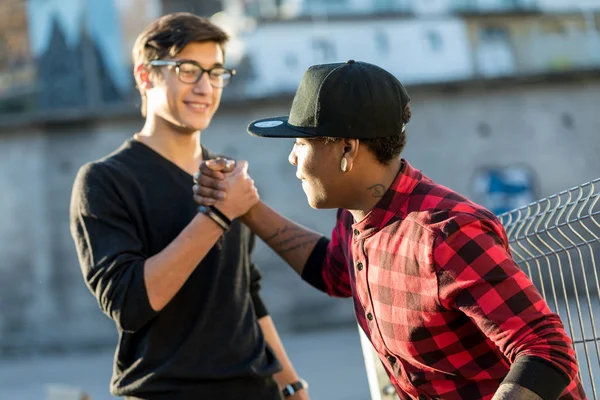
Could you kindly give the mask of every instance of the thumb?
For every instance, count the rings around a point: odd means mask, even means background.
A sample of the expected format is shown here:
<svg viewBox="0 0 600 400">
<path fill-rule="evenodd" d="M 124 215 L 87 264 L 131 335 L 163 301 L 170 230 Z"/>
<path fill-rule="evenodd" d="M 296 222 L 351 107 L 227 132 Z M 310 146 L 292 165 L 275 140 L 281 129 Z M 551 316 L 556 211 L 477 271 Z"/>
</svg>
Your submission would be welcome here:
<svg viewBox="0 0 600 400">
<path fill-rule="evenodd" d="M 236 164 L 235 169 L 242 172 L 243 174 L 247 173 L 248 167 L 248 162 L 244 160 L 243 160 L 236 162 Z"/>
</svg>

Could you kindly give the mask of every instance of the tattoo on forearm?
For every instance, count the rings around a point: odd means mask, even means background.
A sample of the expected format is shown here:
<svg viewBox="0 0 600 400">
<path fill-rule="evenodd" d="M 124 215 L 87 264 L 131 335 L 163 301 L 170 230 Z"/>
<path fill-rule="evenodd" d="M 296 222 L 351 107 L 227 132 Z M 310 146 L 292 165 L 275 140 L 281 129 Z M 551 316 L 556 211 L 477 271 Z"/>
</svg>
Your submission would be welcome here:
<svg viewBox="0 0 600 400">
<path fill-rule="evenodd" d="M 283 246 L 302 238 L 304 238 L 312 235 L 310 234 L 312 233 L 305 233 L 290 237 L 289 237 L 280 241 L 276 243 L 274 243 L 274 246 Z"/>
<path fill-rule="evenodd" d="M 282 228 L 277 228 L 275 232 L 264 240 L 265 242 L 275 249 L 278 253 L 283 254 L 291 252 L 300 248 L 304 248 L 317 242 L 319 238 L 315 238 L 313 233 L 309 232 L 302 232 L 301 228 L 294 226 L 287 225 Z M 293 233 L 300 231 L 297 235 Z M 275 239 L 280 239 L 276 241 Z M 306 240 L 299 241 L 303 239 Z"/>
<path fill-rule="evenodd" d="M 268 242 L 284 234 L 289 232 L 298 231 L 299 229 L 298 227 L 292 226 L 285 226 L 282 228 L 277 228 L 275 232 L 270 236 L 264 239 L 267 243 Z"/>
<path fill-rule="evenodd" d="M 310 239 L 305 241 L 287 248 L 280 249 L 279 252 L 281 254 L 285 254 L 298 249 L 300 248 L 304 248 L 317 242 L 318 239 Z"/>
<path fill-rule="evenodd" d="M 371 191 L 372 197 L 380 198 L 383 197 L 386 191 L 386 189 L 384 185 L 380 184 L 376 184 L 376 185 L 371 186 L 367 189 Z"/>
<path fill-rule="evenodd" d="M 524 387 L 517 384 L 509 383 L 501 384 L 501 385 L 495 394 L 492 400 L 543 400 L 542 398 L 532 391 Z"/>
</svg>

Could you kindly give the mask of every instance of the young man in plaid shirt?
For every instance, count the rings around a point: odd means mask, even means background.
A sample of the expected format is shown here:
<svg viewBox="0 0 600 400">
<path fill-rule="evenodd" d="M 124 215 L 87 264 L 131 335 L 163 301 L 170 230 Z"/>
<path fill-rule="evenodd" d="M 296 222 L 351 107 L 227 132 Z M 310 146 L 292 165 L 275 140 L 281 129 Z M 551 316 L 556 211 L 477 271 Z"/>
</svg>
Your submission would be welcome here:
<svg viewBox="0 0 600 400">
<path fill-rule="evenodd" d="M 372 65 L 351 60 L 346 63 L 312 66 L 305 74 L 295 96 L 289 117 L 270 118 L 253 122 L 247 130 L 256 136 L 297 138 L 288 160 L 295 166 L 310 205 L 315 208 L 338 208 L 337 222 L 329 240 L 279 215 L 261 202 L 240 218 L 301 275 L 310 284 L 332 296 L 353 297 L 358 322 L 372 343 L 401 399 L 585 399 L 578 375 L 578 368 L 572 343 L 565 331 L 558 315 L 552 312 L 532 283 L 513 261 L 504 228 L 492 213 L 449 189 L 432 181 L 400 157 L 406 141 L 405 127 L 410 118 L 409 97 L 401 83 L 387 71 Z M 195 199 L 201 204 L 219 207 L 217 184 L 228 177 L 221 161 L 206 161 L 198 173 Z"/>
</svg>

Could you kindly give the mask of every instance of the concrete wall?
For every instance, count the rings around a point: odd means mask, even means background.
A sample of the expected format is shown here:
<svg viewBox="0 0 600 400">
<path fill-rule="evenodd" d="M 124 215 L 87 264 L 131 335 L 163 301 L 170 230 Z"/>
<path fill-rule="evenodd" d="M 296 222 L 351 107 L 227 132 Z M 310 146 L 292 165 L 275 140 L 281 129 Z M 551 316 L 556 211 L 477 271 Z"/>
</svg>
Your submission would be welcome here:
<svg viewBox="0 0 600 400">
<path fill-rule="evenodd" d="M 110 345 L 114 345 L 113 323 L 102 314 L 83 282 L 68 229 L 68 209 L 72 181 L 80 165 L 110 152 L 141 127 L 141 119 L 132 117 L 34 128 L 3 128 L 0 132 L 0 310 L 0 355 Z M 507 83 L 493 87 L 473 87 L 456 90 L 424 89 L 412 90 L 413 119 L 408 128 L 409 141 L 404 156 L 433 179 L 462 193 L 487 200 L 475 189 L 474 180 L 482 171 L 518 165 L 530 169 L 535 179 L 534 196 L 543 197 L 600 176 L 600 113 L 596 110 L 600 100 L 600 79 L 565 83 L 532 83 L 519 86 Z M 254 138 L 244 133 L 247 123 L 254 118 L 287 113 L 291 99 L 269 102 L 248 102 L 243 106 L 224 106 L 212 125 L 203 135 L 203 143 L 214 150 L 247 159 L 263 199 L 284 214 L 312 228 L 328 234 L 334 222 L 334 211 L 314 211 L 307 206 L 304 194 L 287 159 L 293 140 L 271 140 Z M 281 331 L 325 328 L 332 325 L 355 323 L 349 300 L 330 299 L 307 286 L 269 250 L 260 244 L 255 255 L 264 272 L 264 297 Z"/>
</svg>

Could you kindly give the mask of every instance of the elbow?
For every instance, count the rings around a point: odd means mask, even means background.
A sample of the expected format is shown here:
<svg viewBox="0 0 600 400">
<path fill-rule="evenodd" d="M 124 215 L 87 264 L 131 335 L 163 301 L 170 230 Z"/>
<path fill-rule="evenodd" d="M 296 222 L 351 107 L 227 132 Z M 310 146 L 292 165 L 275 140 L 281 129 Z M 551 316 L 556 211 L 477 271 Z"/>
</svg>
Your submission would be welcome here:
<svg viewBox="0 0 600 400">
<path fill-rule="evenodd" d="M 129 315 L 121 310 L 112 310 L 110 317 L 114 320 L 117 327 L 120 331 L 129 333 L 133 333 L 137 332 L 145 326 L 149 321 L 143 319 L 138 316 L 133 315 Z M 135 310 L 132 311 L 135 313 Z"/>
<path fill-rule="evenodd" d="M 119 331 L 130 333 L 134 333 L 140 329 L 141 325 L 136 321 L 124 317 L 124 313 L 119 310 L 115 310 L 106 312 L 109 316 L 115 323 Z"/>
<path fill-rule="evenodd" d="M 571 339 L 566 333 L 557 316 L 555 317 L 550 316 L 545 319 L 544 326 L 539 328 L 536 335 L 531 335 L 518 346 L 514 348 L 512 354 L 509 359 L 515 360 L 523 356 L 533 357 L 544 360 L 555 368 L 563 372 L 570 382 L 577 379 L 579 369 L 573 344 Z"/>
<path fill-rule="evenodd" d="M 579 372 L 579 365 L 576 357 L 574 348 L 571 341 L 567 335 L 567 343 L 564 349 L 560 348 L 557 351 L 553 349 L 550 352 L 553 356 L 548 360 L 552 362 L 557 366 L 568 376 L 570 382 L 572 382 L 578 378 Z"/>
<path fill-rule="evenodd" d="M 557 368 L 555 364 L 551 363 L 544 359 L 536 357 L 526 356 L 522 356 L 511 365 L 510 371 L 504 379 L 502 384 L 515 384 L 521 387 L 528 389 L 538 396 L 534 398 L 549 399 L 558 399 L 572 383 L 575 378 L 571 378 L 562 368 Z M 517 396 L 515 398 L 522 398 Z"/>
<path fill-rule="evenodd" d="M 578 379 L 579 371 L 579 367 L 578 362 L 575 356 L 575 351 L 574 353 L 573 347 L 570 347 L 568 352 L 563 352 L 564 356 L 559 355 L 554 357 L 553 361 L 557 364 L 563 367 L 562 370 L 568 376 L 570 383 Z"/>
<path fill-rule="evenodd" d="M 572 348 L 568 349 L 562 346 L 556 347 L 550 346 L 547 351 L 543 350 L 530 349 L 521 353 L 517 360 L 526 359 L 536 359 L 542 361 L 547 365 L 552 367 L 554 370 L 562 372 L 563 376 L 568 379 L 569 384 L 578 378 L 579 370 L 578 363 L 575 357 Z"/>
<path fill-rule="evenodd" d="M 116 326 L 119 331 L 130 333 L 134 333 L 138 331 L 142 328 L 149 322 L 149 318 L 144 318 L 145 312 L 134 305 L 127 305 L 126 302 L 120 302 L 113 299 L 103 298 L 101 302 L 101 307 L 104 313 L 115 322 Z"/>
<path fill-rule="evenodd" d="M 138 291 L 131 287 L 123 290 L 105 290 L 97 296 L 100 300 L 100 306 L 104 313 L 110 317 L 115 323 L 118 330 L 130 333 L 134 333 L 140 330 L 154 318 L 158 313 L 151 306 L 145 290 L 141 284 Z"/>
<path fill-rule="evenodd" d="M 102 274 L 97 274 L 94 278 L 89 280 L 102 311 L 114 321 L 120 331 L 132 333 L 138 331 L 151 321 L 159 313 L 151 307 L 143 276 L 143 267 L 133 264 L 127 267 L 123 266 L 104 269 Z"/>
</svg>

